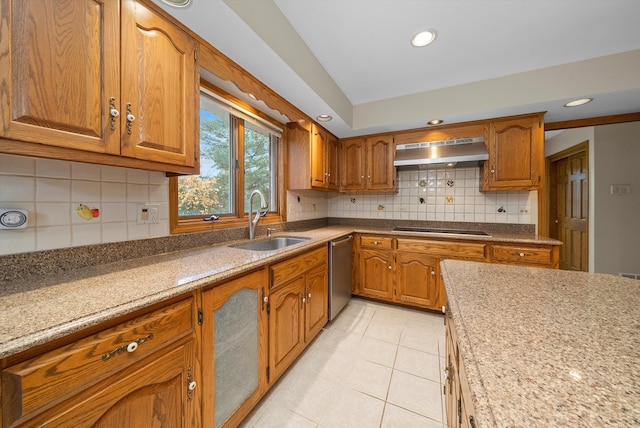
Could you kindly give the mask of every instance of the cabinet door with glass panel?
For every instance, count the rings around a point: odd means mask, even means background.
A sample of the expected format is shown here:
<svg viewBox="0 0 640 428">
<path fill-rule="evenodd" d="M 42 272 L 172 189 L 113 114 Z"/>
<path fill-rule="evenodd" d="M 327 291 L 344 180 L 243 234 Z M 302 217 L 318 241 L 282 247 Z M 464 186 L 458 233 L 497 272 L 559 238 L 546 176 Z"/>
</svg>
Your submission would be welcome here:
<svg viewBox="0 0 640 428">
<path fill-rule="evenodd" d="M 204 426 L 227 427 L 237 426 L 257 402 L 267 389 L 267 379 L 266 375 L 268 346 L 267 321 L 265 293 L 268 288 L 266 271 L 263 269 L 216 286 L 202 293 L 203 311 L 203 410 Z"/>
<path fill-rule="evenodd" d="M 200 99 L 200 174 L 172 179 L 171 186 L 171 232 L 201 230 L 209 228 L 238 226 L 244 225 L 250 212 L 249 197 L 254 190 L 260 190 L 264 195 L 268 204 L 268 209 L 262 211 L 266 217 L 261 223 L 279 220 L 278 179 L 278 154 L 281 132 L 274 124 L 235 105 L 228 103 L 212 90 L 202 87 Z M 254 206 L 254 211 L 260 207 Z"/>
</svg>

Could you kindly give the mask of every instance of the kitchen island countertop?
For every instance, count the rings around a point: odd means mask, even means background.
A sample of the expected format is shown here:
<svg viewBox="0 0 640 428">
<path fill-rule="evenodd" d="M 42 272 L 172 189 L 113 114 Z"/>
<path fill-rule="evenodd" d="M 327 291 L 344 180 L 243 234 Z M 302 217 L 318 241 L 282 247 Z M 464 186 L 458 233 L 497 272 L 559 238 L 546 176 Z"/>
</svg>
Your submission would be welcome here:
<svg viewBox="0 0 640 428">
<path fill-rule="evenodd" d="M 640 281 L 610 275 L 447 260 L 441 263 L 448 299 L 448 309 L 457 333 L 459 354 L 466 370 L 478 427 L 518 427 L 522 426 L 559 427 L 621 427 L 640 426 Z"/>
</svg>

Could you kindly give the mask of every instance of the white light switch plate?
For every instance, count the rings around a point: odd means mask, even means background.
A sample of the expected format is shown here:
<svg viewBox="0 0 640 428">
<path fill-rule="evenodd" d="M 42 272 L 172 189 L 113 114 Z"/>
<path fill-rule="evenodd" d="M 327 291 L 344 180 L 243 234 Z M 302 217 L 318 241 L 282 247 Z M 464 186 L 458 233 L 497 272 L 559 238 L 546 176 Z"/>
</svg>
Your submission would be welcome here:
<svg viewBox="0 0 640 428">
<path fill-rule="evenodd" d="M 155 204 L 138 204 L 137 213 L 137 224 L 155 224 L 159 223 L 159 205 Z"/>
</svg>

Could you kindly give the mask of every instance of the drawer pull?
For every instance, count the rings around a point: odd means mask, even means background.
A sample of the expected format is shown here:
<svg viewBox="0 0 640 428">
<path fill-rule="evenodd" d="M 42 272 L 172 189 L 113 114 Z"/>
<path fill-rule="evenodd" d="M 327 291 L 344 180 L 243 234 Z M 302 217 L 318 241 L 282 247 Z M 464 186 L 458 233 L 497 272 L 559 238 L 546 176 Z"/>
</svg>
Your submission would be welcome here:
<svg viewBox="0 0 640 428">
<path fill-rule="evenodd" d="M 126 345 L 121 346 L 103 355 L 102 358 L 105 361 L 109 359 L 115 355 L 125 352 L 125 351 L 130 353 L 135 352 L 140 344 L 144 343 L 144 342 L 153 338 L 153 334 L 151 332 L 145 336 L 141 338 L 135 340 L 131 342 Z"/>
<path fill-rule="evenodd" d="M 373 241 L 373 245 L 379 245 L 380 243 L 381 242 L 375 241 Z"/>
</svg>

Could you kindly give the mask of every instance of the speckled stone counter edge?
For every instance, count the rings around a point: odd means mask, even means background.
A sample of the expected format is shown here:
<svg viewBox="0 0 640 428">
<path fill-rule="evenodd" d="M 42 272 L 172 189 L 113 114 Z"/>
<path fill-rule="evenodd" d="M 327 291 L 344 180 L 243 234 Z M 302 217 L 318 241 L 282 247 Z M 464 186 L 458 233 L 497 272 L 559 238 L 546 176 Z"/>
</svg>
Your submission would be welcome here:
<svg viewBox="0 0 640 428">
<path fill-rule="evenodd" d="M 189 249 L 232 241 L 246 239 L 248 235 L 248 227 L 240 227 L 199 232 L 188 233 L 157 238 L 119 242 L 15 254 L 0 256 L 0 283 L 27 278 L 31 276 L 48 275 L 93 266 Z M 481 230 L 490 234 L 494 233 L 532 235 L 535 231 L 535 226 L 530 224 L 476 223 L 367 219 L 345 218 L 322 218 L 318 219 L 293 222 L 274 223 L 258 226 L 256 233 L 259 236 L 266 235 L 266 227 L 275 228 L 277 232 L 289 232 L 319 228 L 328 226 L 348 225 L 356 227 L 367 227 L 385 229 L 391 229 L 396 226 L 415 227 L 453 228 Z"/>
</svg>

